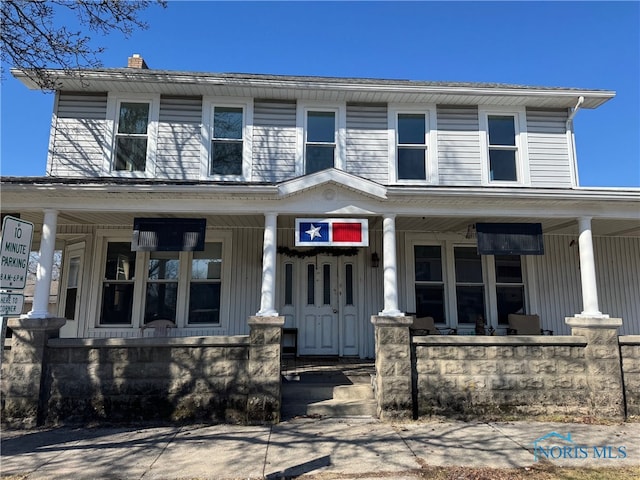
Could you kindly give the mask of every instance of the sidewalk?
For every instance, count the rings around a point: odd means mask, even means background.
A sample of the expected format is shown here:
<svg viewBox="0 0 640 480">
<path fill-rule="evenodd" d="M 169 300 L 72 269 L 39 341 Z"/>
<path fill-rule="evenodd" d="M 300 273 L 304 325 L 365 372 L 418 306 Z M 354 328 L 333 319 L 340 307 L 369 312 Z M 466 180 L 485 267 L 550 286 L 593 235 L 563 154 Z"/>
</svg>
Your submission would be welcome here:
<svg viewBox="0 0 640 480">
<path fill-rule="evenodd" d="M 416 478 L 421 466 L 524 467 L 535 463 L 533 442 L 546 436 L 538 445 L 545 445 L 556 465 L 601 467 L 608 466 L 628 467 L 640 464 L 640 429 L 638 424 L 596 425 L 560 423 L 513 422 L 491 423 L 469 422 L 426 422 L 387 423 L 368 418 L 324 419 L 299 418 L 273 426 L 193 425 L 186 426 L 86 428 L 62 428 L 32 431 L 2 431 L 1 472 L 3 477 L 35 479 L 239 479 L 276 479 L 309 474 L 356 475 L 360 478 Z"/>
</svg>

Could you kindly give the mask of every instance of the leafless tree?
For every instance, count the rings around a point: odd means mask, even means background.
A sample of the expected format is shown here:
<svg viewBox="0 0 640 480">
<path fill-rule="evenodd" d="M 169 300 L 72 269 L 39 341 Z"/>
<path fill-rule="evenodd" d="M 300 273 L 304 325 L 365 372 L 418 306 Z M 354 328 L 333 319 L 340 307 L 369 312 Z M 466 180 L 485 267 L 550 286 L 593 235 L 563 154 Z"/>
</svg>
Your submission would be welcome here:
<svg viewBox="0 0 640 480">
<path fill-rule="evenodd" d="M 148 25 L 138 17 L 140 12 L 154 3 L 165 8 L 166 0 L 138 0 L 134 1 L 116 0 L 1 0 L 0 5 L 1 35 L 1 54 L 2 62 L 17 68 L 25 69 L 31 77 L 40 87 L 49 90 L 55 87 L 55 80 L 46 71 L 53 68 L 73 72 L 81 68 L 95 68 L 101 66 L 99 55 L 104 51 L 104 47 L 95 45 L 92 41 L 91 34 L 105 34 L 118 31 L 128 37 L 137 29 L 146 29 Z M 80 30 L 66 26 L 73 17 L 77 20 Z"/>
</svg>

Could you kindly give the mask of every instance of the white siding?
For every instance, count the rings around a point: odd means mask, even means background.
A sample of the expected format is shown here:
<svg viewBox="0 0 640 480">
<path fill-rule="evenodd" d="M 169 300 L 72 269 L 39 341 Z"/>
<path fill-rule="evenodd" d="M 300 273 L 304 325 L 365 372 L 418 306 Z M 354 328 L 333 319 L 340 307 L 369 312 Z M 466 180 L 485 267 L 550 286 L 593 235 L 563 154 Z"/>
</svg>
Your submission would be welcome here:
<svg viewBox="0 0 640 480">
<path fill-rule="evenodd" d="M 160 104 L 158 132 L 156 177 L 162 179 L 197 180 L 200 176 L 200 161 L 202 102 L 201 97 L 170 97 L 162 96 Z"/>
<path fill-rule="evenodd" d="M 640 239 L 631 237 L 595 237 L 594 242 L 594 251 L 596 259 L 596 270 L 600 310 L 612 317 L 624 319 L 620 334 L 640 334 Z M 553 329 L 555 334 L 570 334 L 570 329 L 565 323 L 565 317 L 570 317 L 582 311 L 582 301 L 577 236 L 545 235 L 545 255 L 532 257 L 537 283 L 539 306 L 539 313 L 543 321 L 544 328 Z"/>
<path fill-rule="evenodd" d="M 96 177 L 102 174 L 105 151 L 109 148 L 105 142 L 107 97 L 106 93 L 88 94 L 84 93 L 60 92 L 57 105 L 56 118 L 52 130 L 50 175 L 63 177 L 70 176 Z"/>
<path fill-rule="evenodd" d="M 249 334 L 248 317 L 256 314 L 260 308 L 260 300 L 262 276 L 262 250 L 264 230 L 252 228 L 233 229 L 232 245 L 232 283 L 230 297 L 221 301 L 229 301 L 230 311 L 228 334 L 232 335 Z"/>
<path fill-rule="evenodd" d="M 478 111 L 476 107 L 465 107 L 439 106 L 437 110 L 438 144 L 438 172 L 440 185 L 481 185 L 481 161 L 479 131 Z"/>
<path fill-rule="evenodd" d="M 389 179 L 389 171 L 387 117 L 387 105 L 367 104 L 348 104 L 347 108 L 346 135 L 346 171 L 355 175 L 383 184 L 387 184 Z"/>
<path fill-rule="evenodd" d="M 296 145 L 296 102 L 282 102 L 266 100 L 255 100 L 254 107 L 253 149 L 252 180 L 259 181 L 278 182 L 295 177 Z"/>
<path fill-rule="evenodd" d="M 531 187 L 562 187 L 566 188 L 572 186 L 571 171 L 571 162 L 567 142 L 566 129 L 567 111 L 546 111 L 527 109 L 527 118 L 528 152 L 529 156 Z"/>
</svg>

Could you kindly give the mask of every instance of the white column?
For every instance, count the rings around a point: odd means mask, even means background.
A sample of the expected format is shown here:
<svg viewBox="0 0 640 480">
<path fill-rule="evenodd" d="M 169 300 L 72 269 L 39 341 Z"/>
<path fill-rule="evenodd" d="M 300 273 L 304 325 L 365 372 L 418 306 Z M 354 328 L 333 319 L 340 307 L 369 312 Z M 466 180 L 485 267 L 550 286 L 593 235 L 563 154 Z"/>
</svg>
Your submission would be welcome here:
<svg viewBox="0 0 640 480">
<path fill-rule="evenodd" d="M 594 256 L 591 226 L 591 217 L 581 217 L 579 220 L 579 246 L 580 268 L 583 303 L 583 310 L 580 316 L 595 317 L 599 317 L 603 316 L 599 309 Z"/>
<path fill-rule="evenodd" d="M 270 212 L 265 214 L 265 224 L 263 248 L 263 266 L 260 310 L 257 312 L 256 316 L 277 316 L 278 314 L 275 308 L 276 271 L 277 243 L 277 213 Z"/>
<path fill-rule="evenodd" d="M 27 318 L 46 318 L 53 317 L 48 310 L 54 258 L 56 234 L 57 222 L 57 211 L 49 209 L 44 211 L 44 218 L 41 237 L 39 255 L 39 260 L 36 273 L 36 280 L 32 310 L 25 315 Z"/>
<path fill-rule="evenodd" d="M 388 214 L 383 216 L 383 280 L 384 310 L 378 315 L 383 316 L 403 316 L 404 314 L 398 310 L 397 265 L 396 239 L 395 218 L 395 214 Z"/>
</svg>

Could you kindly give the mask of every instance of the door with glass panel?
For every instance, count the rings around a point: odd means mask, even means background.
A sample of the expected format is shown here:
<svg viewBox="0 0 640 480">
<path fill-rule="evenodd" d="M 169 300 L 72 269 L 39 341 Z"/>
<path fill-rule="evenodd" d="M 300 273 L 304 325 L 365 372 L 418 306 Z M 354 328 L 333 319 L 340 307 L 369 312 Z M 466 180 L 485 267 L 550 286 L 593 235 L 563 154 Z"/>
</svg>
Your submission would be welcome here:
<svg viewBox="0 0 640 480">
<path fill-rule="evenodd" d="M 310 257 L 302 261 L 302 291 L 303 301 L 302 311 L 299 318 L 298 349 L 300 355 L 339 355 L 339 307 L 337 258 L 333 256 L 319 255 L 315 257 Z"/>
<path fill-rule="evenodd" d="M 59 309 L 59 315 L 67 319 L 66 323 L 61 330 L 61 336 L 76 336 L 79 330 L 78 324 L 81 300 L 81 295 L 83 268 L 83 262 L 85 250 L 85 242 L 77 243 L 66 247 L 63 258 L 62 275 L 62 285 Z"/>
</svg>

